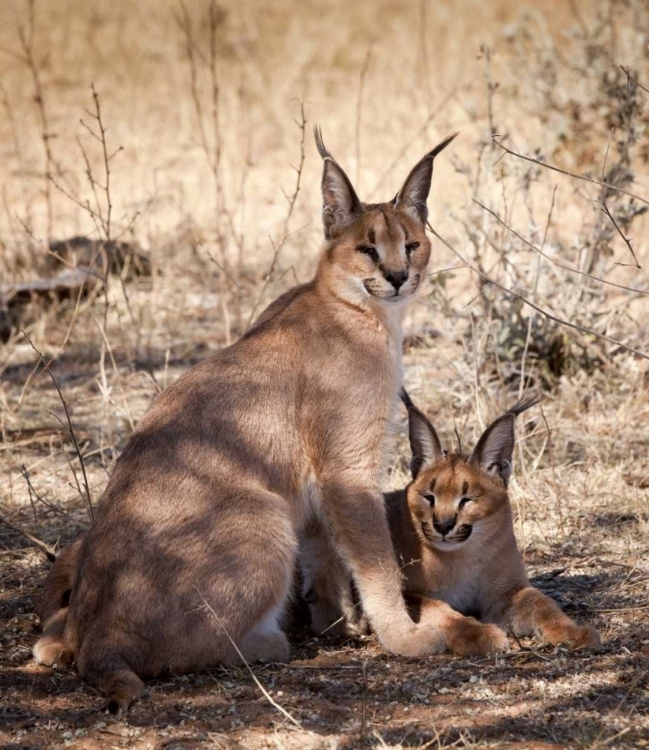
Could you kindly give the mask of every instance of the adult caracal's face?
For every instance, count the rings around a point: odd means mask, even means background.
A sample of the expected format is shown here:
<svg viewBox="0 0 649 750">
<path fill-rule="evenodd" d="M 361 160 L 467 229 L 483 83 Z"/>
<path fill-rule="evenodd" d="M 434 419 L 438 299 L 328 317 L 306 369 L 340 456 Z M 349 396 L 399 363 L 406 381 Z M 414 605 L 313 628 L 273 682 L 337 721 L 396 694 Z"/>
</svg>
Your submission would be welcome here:
<svg viewBox="0 0 649 750">
<path fill-rule="evenodd" d="M 423 279 L 430 255 L 431 246 L 425 232 L 427 213 L 426 202 L 431 184 L 434 157 L 456 136 L 449 137 L 421 160 L 414 168 L 393 200 L 385 203 L 365 204 L 359 200 L 349 179 L 325 147 L 317 129 L 316 139 L 324 164 L 322 183 L 325 248 L 321 269 L 328 277 L 335 292 L 345 300 L 357 305 L 399 305 L 409 299 L 417 290 Z"/>
<path fill-rule="evenodd" d="M 507 488 L 511 472 L 514 443 L 514 424 L 516 415 L 538 402 L 534 397 L 520 401 L 505 414 L 493 422 L 482 435 L 470 456 L 444 452 L 434 427 L 404 393 L 402 397 L 408 408 L 410 441 L 413 454 L 411 465 L 413 480 L 407 489 L 407 499 L 416 529 L 424 544 L 441 551 L 450 551 L 479 540 L 500 528 L 502 521 L 501 511 L 509 508 Z"/>
</svg>

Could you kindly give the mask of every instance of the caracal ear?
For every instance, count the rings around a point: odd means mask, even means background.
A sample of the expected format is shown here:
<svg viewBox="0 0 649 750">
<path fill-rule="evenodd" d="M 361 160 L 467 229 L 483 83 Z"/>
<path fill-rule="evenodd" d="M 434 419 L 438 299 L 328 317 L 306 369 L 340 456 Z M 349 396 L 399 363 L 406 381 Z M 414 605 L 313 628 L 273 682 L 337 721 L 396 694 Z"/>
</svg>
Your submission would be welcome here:
<svg viewBox="0 0 649 750">
<path fill-rule="evenodd" d="M 422 468 L 428 468 L 444 457 L 444 452 L 439 438 L 433 426 L 424 414 L 414 404 L 403 387 L 400 392 L 400 396 L 408 411 L 409 429 L 409 438 L 412 454 L 410 468 L 414 480 Z"/>
<path fill-rule="evenodd" d="M 507 488 L 512 472 L 512 461 L 515 442 L 515 418 L 519 414 L 538 403 L 541 399 L 535 394 L 519 401 L 507 412 L 490 424 L 480 438 L 469 459 L 469 463 L 484 470 L 489 474 L 502 480 L 503 484 Z"/>
<path fill-rule="evenodd" d="M 458 133 L 449 136 L 419 161 L 417 165 L 413 168 L 396 197 L 392 201 L 395 207 L 405 211 L 418 221 L 425 225 L 428 217 L 427 201 L 431 186 L 433 171 L 433 165 L 435 157 L 454 140 Z"/>
<path fill-rule="evenodd" d="M 337 163 L 324 144 L 320 128 L 315 125 L 314 134 L 317 147 L 324 162 L 321 187 L 323 200 L 322 216 L 325 239 L 331 239 L 337 237 L 365 210 L 344 170 Z"/>
</svg>

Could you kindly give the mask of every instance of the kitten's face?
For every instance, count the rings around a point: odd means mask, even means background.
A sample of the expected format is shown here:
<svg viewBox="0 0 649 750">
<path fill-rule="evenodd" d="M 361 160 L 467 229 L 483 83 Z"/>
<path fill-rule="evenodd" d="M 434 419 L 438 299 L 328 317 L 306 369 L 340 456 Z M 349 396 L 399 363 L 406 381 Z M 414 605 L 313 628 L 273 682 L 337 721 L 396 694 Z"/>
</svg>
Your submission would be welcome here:
<svg viewBox="0 0 649 750">
<path fill-rule="evenodd" d="M 435 463 L 431 468 L 422 470 L 408 488 L 407 497 L 414 524 L 424 544 L 440 551 L 452 551 L 471 544 L 486 531 L 494 514 L 509 503 L 507 493 L 502 483 L 480 469 L 470 465 L 466 457 L 450 454 Z"/>
</svg>

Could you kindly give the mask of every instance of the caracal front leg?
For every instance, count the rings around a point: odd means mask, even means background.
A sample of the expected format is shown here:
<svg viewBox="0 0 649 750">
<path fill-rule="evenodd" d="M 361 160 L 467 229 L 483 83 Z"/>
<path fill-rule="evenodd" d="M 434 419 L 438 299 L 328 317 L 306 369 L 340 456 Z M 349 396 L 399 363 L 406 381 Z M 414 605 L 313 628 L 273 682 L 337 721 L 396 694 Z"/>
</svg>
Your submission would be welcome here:
<svg viewBox="0 0 649 750">
<path fill-rule="evenodd" d="M 588 648 L 598 648 L 602 643 L 596 630 L 589 626 L 579 626 L 563 613 L 555 601 L 530 585 L 518 590 L 513 594 L 509 608 L 505 612 L 505 616 L 513 630 L 517 634 L 524 635 L 535 634 L 548 643 L 555 645 L 563 644 L 573 649 Z"/>
<path fill-rule="evenodd" d="M 467 657 L 474 656 L 484 656 L 494 653 L 500 653 L 508 650 L 508 640 L 505 632 L 495 624 L 484 624 L 472 617 L 466 616 L 455 610 L 445 602 L 424 597 L 407 596 L 409 608 L 415 620 L 420 622 L 422 618 L 432 624 L 436 624 L 440 631 L 444 633 L 449 650 L 458 655 Z"/>
<path fill-rule="evenodd" d="M 340 481 L 323 484 L 323 504 L 336 546 L 352 573 L 358 589 L 362 606 L 381 645 L 390 652 L 407 656 L 416 657 L 443 652 L 446 648 L 446 638 L 435 622 L 429 623 L 425 616 L 418 625 L 409 616 L 402 592 L 402 576 L 394 553 L 385 510 L 384 499 L 379 491 Z"/>
</svg>

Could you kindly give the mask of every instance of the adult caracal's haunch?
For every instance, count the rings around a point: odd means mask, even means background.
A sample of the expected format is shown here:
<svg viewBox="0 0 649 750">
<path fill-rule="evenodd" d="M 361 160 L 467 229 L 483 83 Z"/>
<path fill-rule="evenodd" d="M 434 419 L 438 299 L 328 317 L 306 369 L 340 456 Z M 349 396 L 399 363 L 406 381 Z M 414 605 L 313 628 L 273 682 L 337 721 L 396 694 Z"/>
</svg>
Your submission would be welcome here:
<svg viewBox="0 0 649 750">
<path fill-rule="evenodd" d="M 408 408 L 413 480 L 406 490 L 386 494 L 387 512 L 395 550 L 404 578 L 404 588 L 415 615 L 437 623 L 452 651 L 464 655 L 477 655 L 505 649 L 508 645 L 505 630 L 511 629 L 517 635 L 536 635 L 548 642 L 576 648 L 599 646 L 599 637 L 593 628 L 577 625 L 563 613 L 554 601 L 530 585 L 514 535 L 512 512 L 507 490 L 512 468 L 515 417 L 538 402 L 533 398 L 521 401 L 487 428 L 470 456 L 445 452 L 432 424 L 404 392 L 403 399 Z M 319 627 L 323 625 L 323 611 L 331 618 L 349 614 L 349 578 L 335 559 L 322 567 L 322 573 L 306 580 L 304 585 Z M 326 585 L 323 580 L 325 567 L 328 571 Z"/>
<path fill-rule="evenodd" d="M 364 204 L 316 131 L 317 146 L 324 161 L 322 182 L 324 245 L 315 279 L 284 294 L 264 311 L 255 325 L 240 341 L 196 366 L 156 398 L 120 456 L 98 508 L 95 522 L 65 559 L 75 567 L 68 610 L 53 611 L 51 603 L 55 583 L 47 589 L 50 603 L 41 610 L 52 621 L 34 651 L 37 659 L 51 664 L 62 651 L 75 658 L 81 676 L 106 693 L 110 709 L 126 708 L 144 689 L 140 678 L 202 669 L 240 659 L 287 660 L 290 650 L 280 623 L 293 578 L 299 540 L 307 523 L 317 518 L 352 573 L 366 612 L 383 647 L 395 653 L 421 655 L 438 651 L 444 636 L 424 618 L 416 625 L 407 613 L 379 486 L 383 478 L 389 428 L 401 384 L 402 314 L 425 277 L 430 251 L 425 225 L 434 158 L 455 136 L 448 137 L 415 166 L 395 198 L 388 203 Z"/>
</svg>

